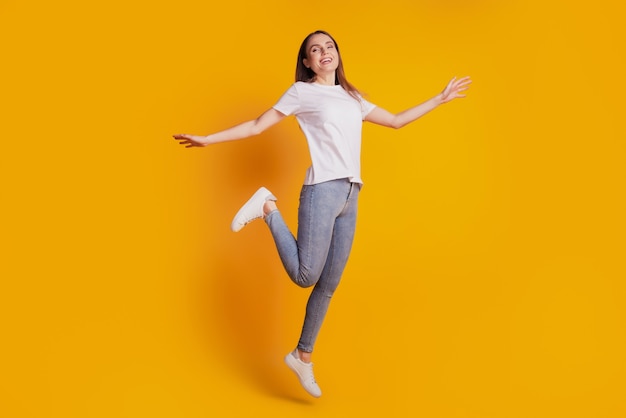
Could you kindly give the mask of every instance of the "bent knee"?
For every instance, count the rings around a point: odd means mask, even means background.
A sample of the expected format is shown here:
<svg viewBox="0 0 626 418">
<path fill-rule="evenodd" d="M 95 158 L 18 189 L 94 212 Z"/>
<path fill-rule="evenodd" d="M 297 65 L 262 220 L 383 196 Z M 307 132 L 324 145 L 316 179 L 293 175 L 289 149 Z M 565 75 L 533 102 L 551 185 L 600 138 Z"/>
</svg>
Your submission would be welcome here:
<svg viewBox="0 0 626 418">
<path fill-rule="evenodd" d="M 306 288 L 314 286 L 319 281 L 320 275 L 316 275 L 314 276 L 309 274 L 305 274 L 301 272 L 300 272 L 294 281 L 299 287 Z"/>
</svg>

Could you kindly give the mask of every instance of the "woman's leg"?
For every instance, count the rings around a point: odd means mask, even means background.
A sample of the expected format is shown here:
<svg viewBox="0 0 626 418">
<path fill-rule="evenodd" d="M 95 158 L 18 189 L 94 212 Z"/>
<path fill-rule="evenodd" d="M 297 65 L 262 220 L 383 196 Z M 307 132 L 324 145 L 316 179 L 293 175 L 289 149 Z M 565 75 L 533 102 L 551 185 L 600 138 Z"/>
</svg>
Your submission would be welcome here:
<svg viewBox="0 0 626 418">
<path fill-rule="evenodd" d="M 348 202 L 355 199 L 358 192 L 359 185 L 354 186 L 346 179 L 340 179 L 313 185 L 304 185 L 300 197 L 298 213 L 298 239 L 294 237 L 284 221 L 279 211 L 275 210 L 265 216 L 265 220 L 269 227 L 274 239 L 279 255 L 287 273 L 294 283 L 302 287 L 314 286 L 320 278 L 325 267 L 333 239 L 336 221 L 339 216 L 345 214 Z M 354 187 L 357 193 L 351 192 Z"/>
<path fill-rule="evenodd" d="M 351 249 L 355 233 L 358 196 L 360 185 L 352 183 L 347 197 L 344 201 L 344 208 L 335 220 L 332 235 L 330 246 L 322 273 L 309 297 L 306 309 L 306 314 L 300 338 L 297 348 L 300 352 L 311 353 L 329 306 L 332 297 L 339 283 L 348 259 Z M 308 356 L 304 355 L 304 361 Z"/>
<path fill-rule="evenodd" d="M 314 377 L 311 360 L 311 353 L 332 296 L 338 285 L 350 252 L 355 230 L 357 202 L 360 185 L 351 183 L 346 180 L 338 180 L 302 188 L 298 217 L 298 240 L 294 238 L 280 214 L 272 201 L 265 203 L 265 219 L 273 235 L 280 257 L 289 276 L 295 283 L 303 287 L 315 285 L 307 303 L 306 314 L 300 339 L 296 350 L 286 356 L 285 361 L 289 368 L 295 372 L 305 390 L 314 397 L 321 397 L 321 391 Z"/>
<path fill-rule="evenodd" d="M 302 287 L 315 286 L 308 300 L 305 318 L 298 349 L 301 353 L 311 353 L 332 296 L 338 285 L 350 252 L 355 231 L 358 196 L 361 186 L 343 179 L 303 187 L 300 199 L 298 222 L 298 240 L 294 238 L 278 211 L 274 211 L 267 215 L 265 219 L 273 235 L 280 257 L 289 276 L 295 283 Z M 308 359 L 306 354 L 303 359 Z"/>
<path fill-rule="evenodd" d="M 313 347 L 329 305 L 331 298 L 339 283 L 351 249 L 355 230 L 358 196 L 361 186 L 343 179 L 312 185 L 305 185 L 302 189 L 298 214 L 298 239 L 295 238 L 285 223 L 274 202 L 276 198 L 265 188 L 260 188 L 239 211 L 231 223 L 232 230 L 236 232 L 253 220 L 263 217 L 269 227 L 285 269 L 292 281 L 302 287 L 315 286 L 307 303 L 305 319 L 297 349 L 285 357 L 286 364 L 295 372 L 304 388 L 313 396 L 317 397 L 321 396 L 321 391 L 315 380 L 310 360 Z"/>
</svg>

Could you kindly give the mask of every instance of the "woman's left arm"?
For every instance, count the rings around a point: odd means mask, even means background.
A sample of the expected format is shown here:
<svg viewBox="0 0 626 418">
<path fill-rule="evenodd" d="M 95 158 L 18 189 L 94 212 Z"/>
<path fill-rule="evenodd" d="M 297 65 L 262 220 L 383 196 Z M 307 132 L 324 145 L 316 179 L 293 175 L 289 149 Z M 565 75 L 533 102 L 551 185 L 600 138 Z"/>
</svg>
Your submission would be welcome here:
<svg viewBox="0 0 626 418">
<path fill-rule="evenodd" d="M 396 129 L 400 128 L 416 120 L 436 108 L 440 105 L 451 101 L 456 98 L 462 98 L 466 95 L 461 93 L 468 89 L 471 82 L 470 77 L 464 77 L 457 80 L 456 77 L 451 80 L 443 91 L 436 96 L 418 105 L 397 114 L 393 114 L 382 108 L 378 107 L 374 109 L 365 117 L 365 121 Z"/>
</svg>

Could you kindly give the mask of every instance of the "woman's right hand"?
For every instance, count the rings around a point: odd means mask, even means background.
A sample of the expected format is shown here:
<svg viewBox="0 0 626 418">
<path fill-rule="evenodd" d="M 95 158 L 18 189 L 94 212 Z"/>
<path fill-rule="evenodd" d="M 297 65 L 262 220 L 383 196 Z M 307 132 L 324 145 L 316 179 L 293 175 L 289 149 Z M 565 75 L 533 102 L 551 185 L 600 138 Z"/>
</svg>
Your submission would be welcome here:
<svg viewBox="0 0 626 418">
<path fill-rule="evenodd" d="M 203 147 L 208 145 L 207 138 L 208 137 L 196 135 L 182 134 L 177 134 L 172 137 L 178 141 L 182 146 L 183 144 L 186 148 L 195 147 Z"/>
</svg>

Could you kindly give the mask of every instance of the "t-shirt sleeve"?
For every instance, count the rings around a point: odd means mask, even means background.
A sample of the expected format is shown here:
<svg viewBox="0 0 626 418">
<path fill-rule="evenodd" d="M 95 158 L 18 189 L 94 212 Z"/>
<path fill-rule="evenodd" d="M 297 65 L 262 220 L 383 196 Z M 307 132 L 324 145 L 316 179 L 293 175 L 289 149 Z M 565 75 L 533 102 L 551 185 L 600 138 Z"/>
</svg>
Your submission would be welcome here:
<svg viewBox="0 0 626 418">
<path fill-rule="evenodd" d="M 361 109 L 362 119 L 364 120 L 366 117 L 376 106 L 362 97 L 360 99 L 361 105 Z"/>
<path fill-rule="evenodd" d="M 278 101 L 273 107 L 275 109 L 286 116 L 294 114 L 299 110 L 300 106 L 300 102 L 298 97 L 298 93 L 295 82 L 281 97 Z"/>
</svg>

